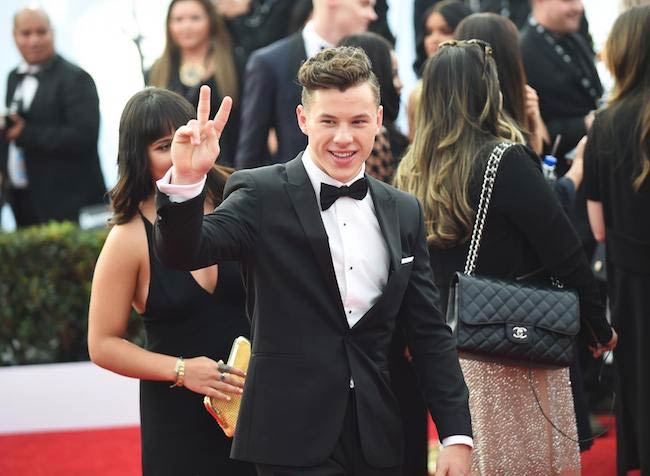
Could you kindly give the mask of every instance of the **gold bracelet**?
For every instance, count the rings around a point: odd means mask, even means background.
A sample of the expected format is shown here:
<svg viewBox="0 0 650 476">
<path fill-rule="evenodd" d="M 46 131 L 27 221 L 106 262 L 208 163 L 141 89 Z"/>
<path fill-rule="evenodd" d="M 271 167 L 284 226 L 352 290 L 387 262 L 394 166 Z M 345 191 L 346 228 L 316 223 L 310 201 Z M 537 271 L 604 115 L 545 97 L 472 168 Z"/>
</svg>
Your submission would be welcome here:
<svg viewBox="0 0 650 476">
<path fill-rule="evenodd" d="M 175 366 L 176 379 L 175 383 L 170 386 L 170 388 L 179 387 L 184 387 L 185 365 L 184 359 L 181 355 L 177 360 Z"/>
</svg>

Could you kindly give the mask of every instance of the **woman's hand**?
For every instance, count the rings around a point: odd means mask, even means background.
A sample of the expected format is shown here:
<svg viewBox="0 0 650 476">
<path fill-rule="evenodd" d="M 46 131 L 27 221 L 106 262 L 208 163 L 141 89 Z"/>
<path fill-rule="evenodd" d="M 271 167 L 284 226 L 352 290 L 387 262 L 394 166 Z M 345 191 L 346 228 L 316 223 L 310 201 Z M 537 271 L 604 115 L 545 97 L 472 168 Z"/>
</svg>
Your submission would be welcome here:
<svg viewBox="0 0 650 476">
<path fill-rule="evenodd" d="M 221 362 L 216 362 L 208 357 L 198 357 L 185 360 L 185 375 L 184 386 L 197 393 L 221 400 L 231 400 L 230 394 L 241 394 L 244 384 L 245 373 L 238 369 L 226 365 Z"/>
<path fill-rule="evenodd" d="M 541 154 L 545 143 L 550 143 L 550 137 L 541 115 L 539 107 L 539 99 L 535 90 L 526 84 L 525 91 L 525 112 L 527 123 L 526 124 L 530 131 L 530 146 L 537 154 Z"/>
<path fill-rule="evenodd" d="M 618 340 L 618 336 L 613 327 L 612 330 L 612 336 L 610 340 L 607 344 L 598 344 L 595 346 L 589 346 L 589 348 L 592 353 L 594 358 L 599 358 L 605 353 L 613 350 L 617 346 Z"/>
<path fill-rule="evenodd" d="M 185 125 L 178 128 L 173 137 L 171 148 L 171 157 L 174 168 L 172 175 L 171 184 L 193 184 L 201 181 L 213 165 L 220 152 L 219 140 L 226 124 L 232 107 L 232 98 L 225 96 L 213 120 L 209 120 L 210 112 L 210 88 L 205 85 L 201 87 L 197 109 L 197 119 L 192 119 Z"/>
<path fill-rule="evenodd" d="M 576 150 L 576 154 L 568 171 L 566 172 L 565 177 L 571 179 L 574 184 L 576 190 L 580 187 L 583 179 L 584 171 L 584 152 L 587 141 L 587 136 L 584 136 L 577 145 Z"/>
</svg>

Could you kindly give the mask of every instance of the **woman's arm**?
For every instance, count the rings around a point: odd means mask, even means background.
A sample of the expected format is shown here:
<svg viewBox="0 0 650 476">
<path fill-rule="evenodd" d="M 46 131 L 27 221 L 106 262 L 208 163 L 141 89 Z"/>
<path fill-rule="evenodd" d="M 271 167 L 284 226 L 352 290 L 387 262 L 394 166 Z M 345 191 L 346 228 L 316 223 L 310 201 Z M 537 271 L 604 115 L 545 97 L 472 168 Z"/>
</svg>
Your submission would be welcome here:
<svg viewBox="0 0 650 476">
<path fill-rule="evenodd" d="M 589 221 L 591 228 L 593 234 L 597 242 L 605 242 L 605 227 L 603 209 L 602 202 L 599 201 L 587 200 L 587 208 Z"/>
<path fill-rule="evenodd" d="M 133 223 L 112 228 L 98 259 L 93 278 L 89 314 L 88 346 L 91 360 L 99 366 L 125 376 L 142 379 L 176 382 L 175 366 L 178 356 L 170 356 L 148 351 L 124 339 L 127 328 L 132 303 L 136 293 L 141 263 L 145 262 L 146 240 L 143 229 L 138 229 L 139 223 Z M 228 377 L 222 383 L 218 363 L 206 357 L 197 357 L 185 360 L 185 386 L 195 392 L 220 399 L 230 399 L 224 392 L 233 393 L 242 393 L 240 379 Z M 233 374 L 244 374 L 233 369 Z"/>
<path fill-rule="evenodd" d="M 523 147 L 514 146 L 505 155 L 498 172 L 493 199 L 495 207 L 501 210 L 522 234 L 538 256 L 541 264 L 547 273 L 560 279 L 567 287 L 575 289 L 579 294 L 580 310 L 585 336 L 594 345 L 606 345 L 611 342 L 614 335 L 610 326 L 605 317 L 605 309 L 601 299 L 600 293 L 582 248 L 581 243 L 570 222 L 540 171 L 537 158 Z"/>
</svg>

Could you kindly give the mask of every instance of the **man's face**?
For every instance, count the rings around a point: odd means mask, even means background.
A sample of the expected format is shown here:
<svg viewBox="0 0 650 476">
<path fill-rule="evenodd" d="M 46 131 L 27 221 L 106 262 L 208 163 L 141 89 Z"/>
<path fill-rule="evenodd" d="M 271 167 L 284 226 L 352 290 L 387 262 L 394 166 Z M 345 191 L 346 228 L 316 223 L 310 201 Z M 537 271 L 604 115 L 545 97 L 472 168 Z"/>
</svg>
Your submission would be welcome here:
<svg viewBox="0 0 650 476">
<path fill-rule="evenodd" d="M 54 54 L 54 49 L 53 34 L 48 20 L 41 12 L 28 10 L 20 13 L 16 19 L 13 33 L 15 42 L 24 60 L 29 64 L 40 64 L 51 58 Z"/>
<path fill-rule="evenodd" d="M 581 20 L 583 13 L 583 9 L 582 0 L 544 0 L 539 3 L 543 10 L 546 21 L 545 27 L 556 33 L 563 34 L 573 33 L 579 30 Z"/>
<path fill-rule="evenodd" d="M 336 89 L 324 89 L 313 91 L 307 104 L 297 106 L 297 115 L 300 128 L 308 137 L 308 143 L 314 163 L 325 173 L 339 182 L 348 182 L 358 174 L 372 150 L 375 137 L 381 127 L 383 112 L 369 83 L 366 82 L 349 88 L 342 92 Z"/>
<path fill-rule="evenodd" d="M 335 21 L 338 26 L 338 30 L 345 36 L 365 32 L 368 28 L 369 24 L 377 19 L 374 7 L 377 0 L 338 0 L 336 6 L 336 12 Z"/>
</svg>

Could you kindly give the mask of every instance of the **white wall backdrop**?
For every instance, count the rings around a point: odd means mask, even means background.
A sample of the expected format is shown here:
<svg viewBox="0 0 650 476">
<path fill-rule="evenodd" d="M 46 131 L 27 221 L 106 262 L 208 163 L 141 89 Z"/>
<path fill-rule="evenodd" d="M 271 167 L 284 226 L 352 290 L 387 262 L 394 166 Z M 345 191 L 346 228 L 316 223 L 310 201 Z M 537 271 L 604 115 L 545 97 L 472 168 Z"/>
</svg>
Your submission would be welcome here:
<svg viewBox="0 0 650 476">
<path fill-rule="evenodd" d="M 107 186 L 112 186 L 116 180 L 116 161 L 119 118 L 123 107 L 129 97 L 143 86 L 138 55 L 132 38 L 139 34 L 143 36 L 142 47 L 145 58 L 145 65 L 149 66 L 161 53 L 164 43 L 164 20 L 169 0 L 40 0 L 39 4 L 50 14 L 55 33 L 56 48 L 63 56 L 87 70 L 95 78 L 100 98 L 101 120 L 99 151 Z M 396 48 L 400 59 L 400 72 L 404 83 L 403 104 L 414 84 L 415 78 L 411 67 L 414 55 L 414 44 L 412 28 L 412 2 L 408 0 L 389 0 L 389 23 L 398 40 Z M 21 60 L 12 39 L 12 21 L 14 12 L 20 8 L 35 3 L 23 0 L 1 0 L 0 8 L 0 108 L 4 107 L 7 74 Z M 610 26 L 617 14 L 618 2 L 611 0 L 583 0 L 597 47 L 603 44 Z M 2 214 L 2 226 L 7 230 L 13 229 L 13 219 L 6 206 Z M 403 113 L 399 123 L 404 127 Z"/>
</svg>

